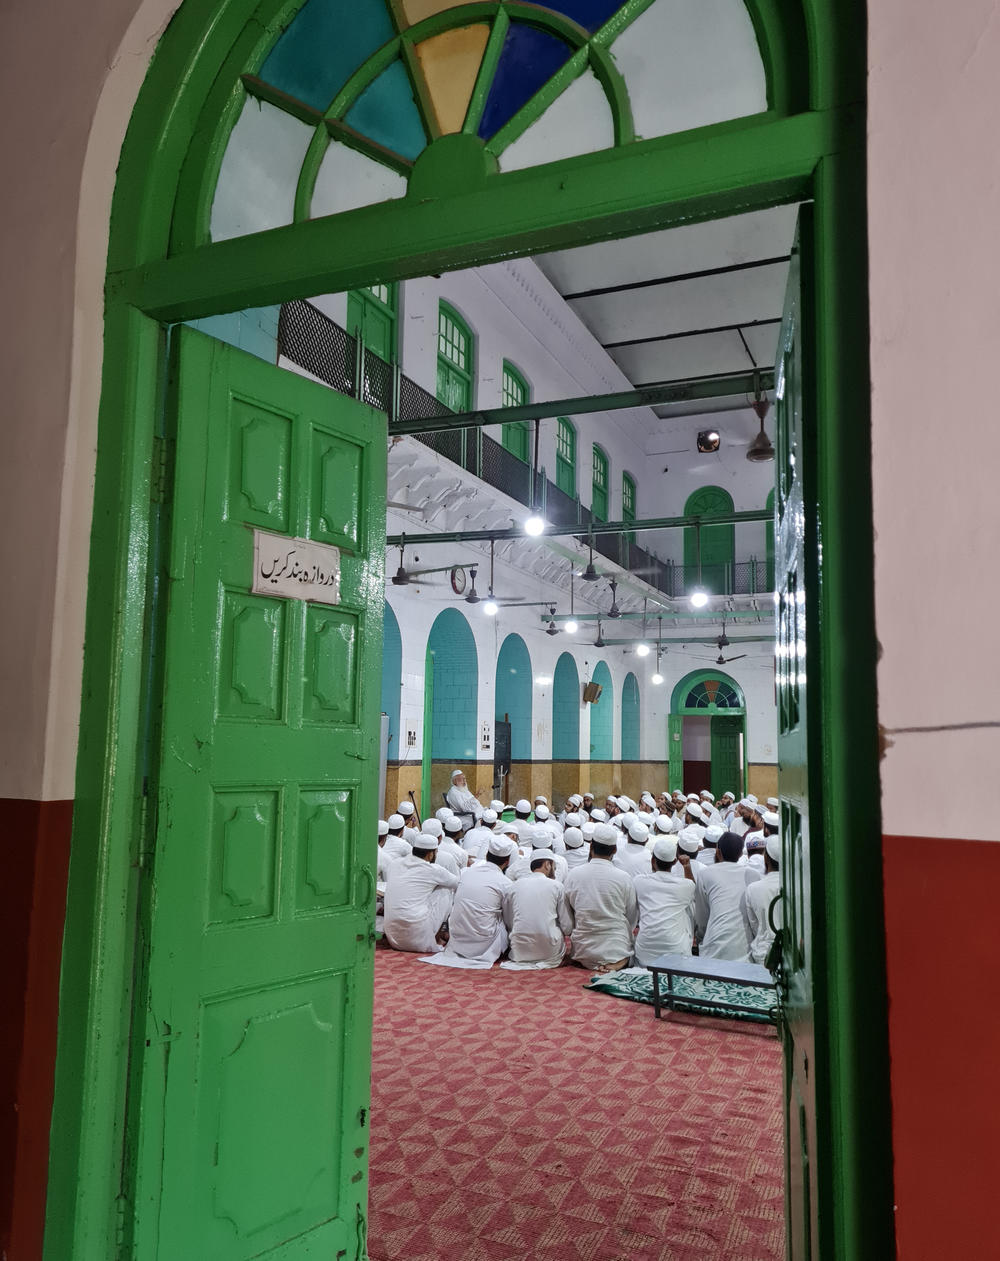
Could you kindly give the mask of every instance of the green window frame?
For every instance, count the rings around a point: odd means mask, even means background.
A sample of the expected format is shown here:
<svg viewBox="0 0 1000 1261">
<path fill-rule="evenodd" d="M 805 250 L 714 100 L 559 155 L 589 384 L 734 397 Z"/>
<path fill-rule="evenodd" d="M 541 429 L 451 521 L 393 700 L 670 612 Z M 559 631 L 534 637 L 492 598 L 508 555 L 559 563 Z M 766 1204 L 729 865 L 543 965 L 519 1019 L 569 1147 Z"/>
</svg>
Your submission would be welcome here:
<svg viewBox="0 0 1000 1261">
<path fill-rule="evenodd" d="M 398 287 L 396 283 L 379 283 L 351 291 L 348 295 L 347 312 L 347 331 L 352 336 L 362 338 L 366 348 L 389 363 L 397 362 L 397 327 Z"/>
<path fill-rule="evenodd" d="M 530 387 L 526 379 L 512 364 L 505 360 L 502 369 L 502 406 L 509 407 L 526 405 L 530 400 Z M 529 463 L 530 439 L 530 430 L 528 422 L 515 422 L 502 425 L 502 444 L 505 449 L 525 463 Z"/>
<path fill-rule="evenodd" d="M 623 472 L 622 481 L 622 521 L 631 522 L 636 520 L 637 487 L 635 479 L 627 472 Z M 630 531 L 626 533 L 625 537 L 630 544 L 635 544 L 635 533 Z"/>
<path fill-rule="evenodd" d="M 608 521 L 609 473 L 609 459 L 606 452 L 595 442 L 592 449 L 592 480 L 591 513 L 594 518 L 603 521 Z"/>
<path fill-rule="evenodd" d="M 470 327 L 455 309 L 442 301 L 439 306 L 438 356 L 437 361 L 437 399 L 454 412 L 466 412 L 472 410 L 475 354 L 475 339 Z"/>
<path fill-rule="evenodd" d="M 577 494 L 576 449 L 576 428 L 568 418 L 560 417 L 557 422 L 556 449 L 556 484 L 558 489 L 574 499 Z"/>
</svg>

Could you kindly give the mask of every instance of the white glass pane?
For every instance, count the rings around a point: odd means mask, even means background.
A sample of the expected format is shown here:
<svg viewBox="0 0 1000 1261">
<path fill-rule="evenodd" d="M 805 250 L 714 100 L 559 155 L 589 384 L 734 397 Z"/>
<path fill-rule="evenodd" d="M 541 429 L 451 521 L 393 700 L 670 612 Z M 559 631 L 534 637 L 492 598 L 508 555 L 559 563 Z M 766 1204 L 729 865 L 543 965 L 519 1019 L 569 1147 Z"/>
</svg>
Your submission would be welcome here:
<svg viewBox="0 0 1000 1261">
<path fill-rule="evenodd" d="M 760 112 L 766 109 L 766 76 L 753 29 L 743 0 L 655 0 L 654 4 L 620 35 L 612 46 L 612 56 L 625 79 L 630 96 L 636 132 L 640 138 L 652 138 Z"/>
<path fill-rule="evenodd" d="M 295 191 L 300 169 L 314 129 L 271 105 L 248 98 L 230 137 L 221 167 L 211 214 L 211 237 L 218 241 L 290 223 L 293 217 Z"/>
<path fill-rule="evenodd" d="M 315 218 L 405 196 L 408 181 L 400 174 L 339 142 L 332 141 L 320 166 L 312 199 L 311 216 Z"/>
<path fill-rule="evenodd" d="M 523 135 L 499 156 L 500 171 L 523 169 L 559 159 L 593 152 L 610 147 L 614 144 L 613 120 L 603 89 L 593 73 L 588 70 L 560 95 L 548 110 L 525 131 Z"/>
</svg>

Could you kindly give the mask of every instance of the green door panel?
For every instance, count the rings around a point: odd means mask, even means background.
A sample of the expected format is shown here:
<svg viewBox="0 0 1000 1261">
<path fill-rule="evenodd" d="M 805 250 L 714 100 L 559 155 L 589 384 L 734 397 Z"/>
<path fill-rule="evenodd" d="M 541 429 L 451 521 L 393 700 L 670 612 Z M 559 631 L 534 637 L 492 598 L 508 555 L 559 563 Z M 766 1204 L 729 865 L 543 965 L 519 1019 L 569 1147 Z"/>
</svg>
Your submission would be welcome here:
<svg viewBox="0 0 1000 1261">
<path fill-rule="evenodd" d="M 176 456 L 164 649 L 164 693 L 155 839 L 143 927 L 149 950 L 137 1008 L 131 1139 L 132 1256 L 143 1261 L 247 1261 L 252 1258 L 363 1257 L 366 1210 L 375 852 L 386 435 L 384 417 L 350 399 L 182 328 L 171 360 Z M 335 606 L 252 594 L 253 527 L 341 547 L 341 601 Z"/>
<path fill-rule="evenodd" d="M 366 348 L 387 362 L 394 363 L 396 359 L 396 308 L 397 290 L 395 285 L 379 286 L 381 297 L 369 288 L 349 291 L 347 305 L 347 331 L 353 336 L 362 337 Z"/>
<path fill-rule="evenodd" d="M 668 765 L 668 789 L 672 792 L 676 790 L 683 791 L 684 784 L 683 755 L 683 716 L 678 714 L 670 714 L 668 718 L 668 747 L 667 751 Z"/>
<path fill-rule="evenodd" d="M 742 737 L 744 729 L 744 720 L 742 716 L 713 715 L 711 719 L 711 789 L 717 800 L 724 792 L 733 791 L 738 797 L 742 796 Z"/>
<path fill-rule="evenodd" d="M 815 1027 L 825 999 L 813 935 L 812 901 L 823 899 L 822 846 L 811 845 L 810 819 L 820 819 L 819 693 L 810 707 L 807 643 L 815 644 L 816 605 L 806 595 L 819 589 L 819 554 L 815 489 L 815 410 L 810 351 L 812 333 L 806 321 L 810 310 L 813 207 L 802 207 L 793 249 L 780 338 L 776 392 L 777 536 L 776 540 L 778 753 L 782 851 L 784 1010 L 786 1109 L 786 1209 L 788 1254 L 792 1261 L 806 1261 L 819 1255 L 819 1177 L 830 1178 L 829 1154 L 820 1151 L 820 1135 L 827 1132 L 829 1069 L 819 1051 Z"/>
</svg>

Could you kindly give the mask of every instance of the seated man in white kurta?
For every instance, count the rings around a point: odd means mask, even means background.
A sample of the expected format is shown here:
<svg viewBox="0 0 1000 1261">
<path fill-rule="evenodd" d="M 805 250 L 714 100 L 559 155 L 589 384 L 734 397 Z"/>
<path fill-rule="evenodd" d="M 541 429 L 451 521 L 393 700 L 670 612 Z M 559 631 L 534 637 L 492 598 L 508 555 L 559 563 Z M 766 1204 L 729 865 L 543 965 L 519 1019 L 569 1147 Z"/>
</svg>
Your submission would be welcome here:
<svg viewBox="0 0 1000 1261">
<path fill-rule="evenodd" d="M 451 786 L 446 795 L 447 804 L 456 815 L 463 819 L 463 823 L 468 828 L 479 822 L 483 812 L 483 806 L 475 795 L 469 790 L 465 774 L 461 770 L 457 769 L 452 772 L 451 779 Z"/>
<path fill-rule="evenodd" d="M 649 873 L 635 876 L 636 894 L 639 906 L 639 930 L 636 938 L 635 953 L 637 966 L 649 966 L 654 959 L 665 954 L 691 955 L 694 935 L 694 906 L 696 890 L 695 878 L 690 858 L 685 853 L 680 856 L 681 875 L 673 874 L 672 869 L 679 858 L 677 842 L 674 837 L 658 836 L 652 848 Z"/>
<path fill-rule="evenodd" d="M 446 953 L 481 962 L 494 963 L 507 948 L 510 919 L 510 900 L 514 887 L 504 874 L 515 848 L 513 841 L 503 836 L 492 836 L 488 844 L 484 862 L 467 868 L 462 872 L 449 918 L 449 939 Z"/>
<path fill-rule="evenodd" d="M 697 879 L 695 906 L 696 931 L 700 939 L 700 957 L 746 961 L 749 945 L 744 916 L 743 901 L 747 888 L 744 872 L 738 861 L 744 849 L 743 837 L 727 830 L 719 840 L 715 865 L 703 869 Z"/>
<path fill-rule="evenodd" d="M 511 911 L 510 960 L 520 964 L 533 964 L 539 967 L 558 967 L 565 951 L 565 936 L 572 930 L 573 922 L 566 906 L 563 886 L 554 877 L 554 864 L 551 856 L 531 858 L 530 873 L 511 885 Z"/>
<path fill-rule="evenodd" d="M 751 963 L 764 964 L 775 935 L 770 925 L 770 905 L 781 892 L 781 877 L 779 869 L 781 850 L 780 835 L 767 836 L 765 843 L 765 873 L 761 879 L 749 885 L 745 895 L 744 906 L 747 934 L 750 939 L 748 958 Z M 780 901 L 774 912 L 774 919 L 779 928 L 782 923 Z"/>
<path fill-rule="evenodd" d="M 415 846 L 411 855 L 395 859 L 388 870 L 384 900 L 384 934 L 392 948 L 424 954 L 434 953 L 443 949 L 443 941 L 439 940 L 459 882 L 458 876 L 436 863 L 437 837 L 419 833 L 420 844 Z"/>
<path fill-rule="evenodd" d="M 574 920 L 571 938 L 571 954 L 574 961 L 597 972 L 610 972 L 628 966 L 634 947 L 633 933 L 638 921 L 638 908 L 633 879 L 611 863 L 618 849 L 616 829 L 608 824 L 596 824 L 594 828 L 590 861 L 585 865 L 571 870 L 565 882 L 566 901 Z"/>
</svg>

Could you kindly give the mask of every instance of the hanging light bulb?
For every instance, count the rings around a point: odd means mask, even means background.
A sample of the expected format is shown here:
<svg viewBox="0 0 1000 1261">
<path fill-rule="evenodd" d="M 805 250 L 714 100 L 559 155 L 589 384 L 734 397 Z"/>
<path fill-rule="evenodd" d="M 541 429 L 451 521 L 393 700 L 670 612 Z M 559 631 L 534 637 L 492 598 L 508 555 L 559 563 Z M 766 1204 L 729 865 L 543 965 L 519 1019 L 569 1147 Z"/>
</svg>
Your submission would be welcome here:
<svg viewBox="0 0 1000 1261">
<path fill-rule="evenodd" d="M 664 680 L 662 675 L 657 670 L 651 677 L 651 682 L 655 685 L 661 685 Z"/>
<path fill-rule="evenodd" d="M 571 619 L 564 624 L 564 629 L 567 633 L 574 634 L 578 631 L 579 627 L 577 622 Z"/>
<path fill-rule="evenodd" d="M 709 599 L 708 594 L 704 591 L 699 589 L 691 593 L 690 602 L 694 608 L 702 608 L 706 606 Z"/>
<path fill-rule="evenodd" d="M 636 648 L 636 652 L 639 657 L 647 657 L 650 653 L 650 648 L 648 644 L 644 643 L 639 643 Z"/>
<path fill-rule="evenodd" d="M 545 526 L 545 520 L 535 512 L 526 519 L 523 526 L 525 534 L 535 537 L 540 535 L 544 532 Z"/>
<path fill-rule="evenodd" d="M 489 616 L 495 616 L 498 612 L 498 605 L 492 598 L 488 598 L 483 605 L 483 612 Z"/>
</svg>

